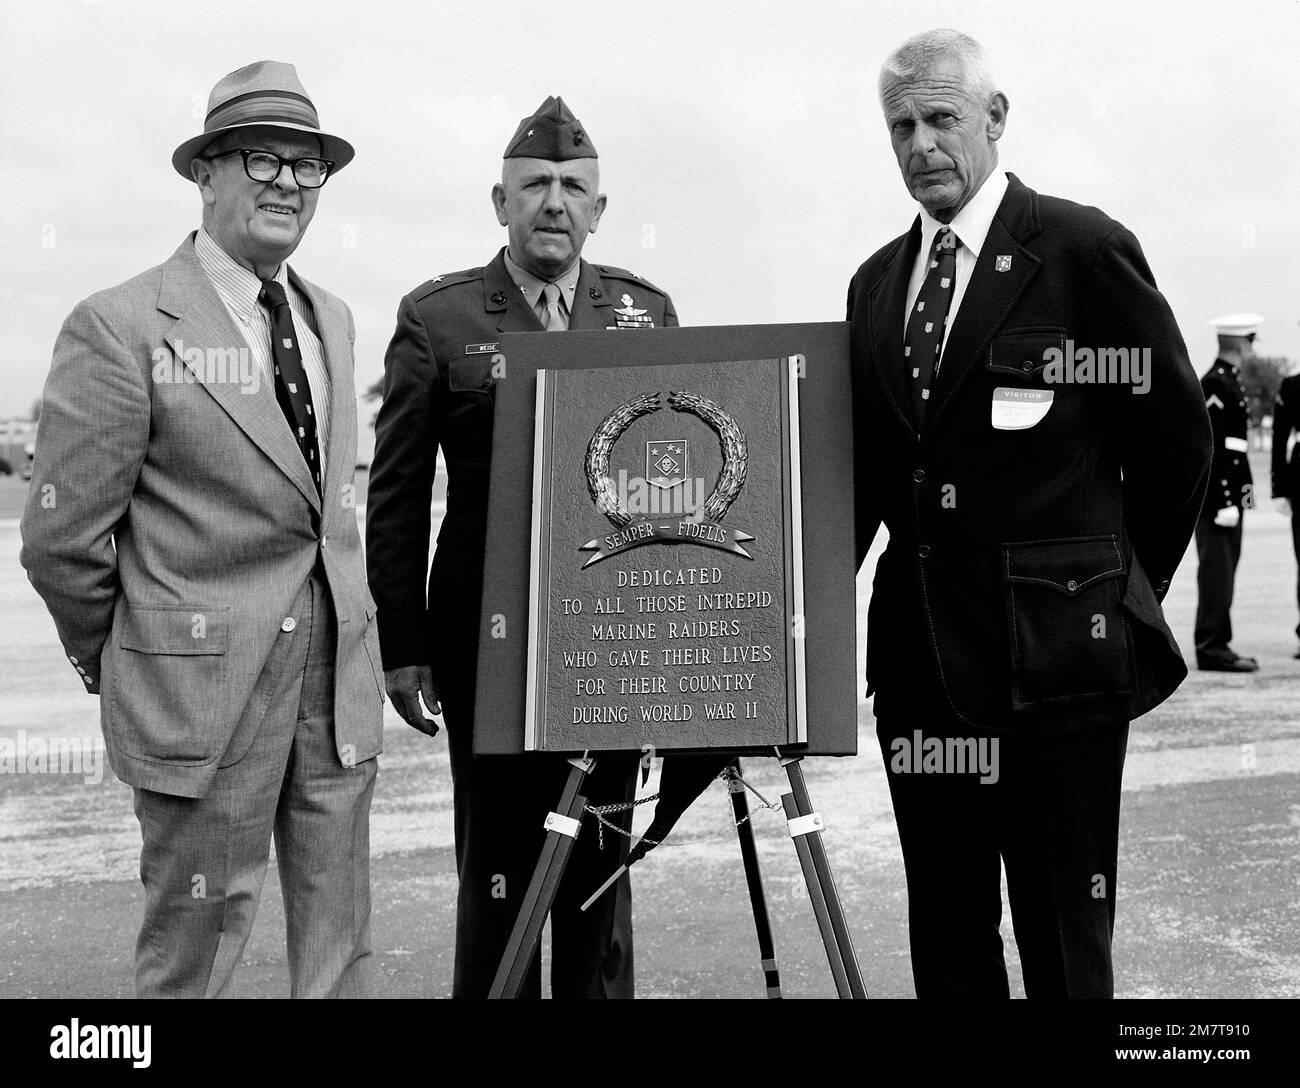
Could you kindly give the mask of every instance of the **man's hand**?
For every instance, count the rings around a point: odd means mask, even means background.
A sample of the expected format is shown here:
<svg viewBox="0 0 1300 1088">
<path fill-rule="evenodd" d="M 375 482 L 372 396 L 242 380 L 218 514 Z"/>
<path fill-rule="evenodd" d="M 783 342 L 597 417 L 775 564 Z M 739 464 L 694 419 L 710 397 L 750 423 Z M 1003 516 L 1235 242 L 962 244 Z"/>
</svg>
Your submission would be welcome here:
<svg viewBox="0 0 1300 1088">
<path fill-rule="evenodd" d="M 1292 507 L 1289 499 L 1284 497 L 1276 497 L 1273 501 L 1275 509 L 1279 513 L 1288 518 L 1292 516 Z"/>
<path fill-rule="evenodd" d="M 439 731 L 439 724 L 425 715 L 420 703 L 420 696 L 431 714 L 438 715 L 442 713 L 439 698 L 430 667 L 423 666 L 407 666 L 385 671 L 385 684 L 388 695 L 397 711 L 406 722 L 417 730 L 430 736 L 436 736 Z"/>
<path fill-rule="evenodd" d="M 1217 511 L 1214 518 L 1214 525 L 1227 528 L 1235 528 L 1240 523 L 1241 515 L 1241 511 L 1235 506 L 1230 505 Z"/>
</svg>

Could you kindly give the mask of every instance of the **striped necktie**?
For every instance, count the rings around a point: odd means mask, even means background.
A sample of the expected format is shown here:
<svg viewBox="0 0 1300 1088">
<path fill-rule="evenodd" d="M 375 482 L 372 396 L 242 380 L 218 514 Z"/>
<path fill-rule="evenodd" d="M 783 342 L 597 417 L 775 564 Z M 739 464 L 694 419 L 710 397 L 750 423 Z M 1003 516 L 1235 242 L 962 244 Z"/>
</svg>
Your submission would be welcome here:
<svg viewBox="0 0 1300 1088">
<path fill-rule="evenodd" d="M 946 225 L 938 231 L 934 240 L 927 272 L 906 327 L 904 342 L 904 355 L 911 388 L 913 420 L 919 432 L 923 422 L 933 380 L 940 358 L 949 309 L 954 292 L 957 237 Z"/>
</svg>

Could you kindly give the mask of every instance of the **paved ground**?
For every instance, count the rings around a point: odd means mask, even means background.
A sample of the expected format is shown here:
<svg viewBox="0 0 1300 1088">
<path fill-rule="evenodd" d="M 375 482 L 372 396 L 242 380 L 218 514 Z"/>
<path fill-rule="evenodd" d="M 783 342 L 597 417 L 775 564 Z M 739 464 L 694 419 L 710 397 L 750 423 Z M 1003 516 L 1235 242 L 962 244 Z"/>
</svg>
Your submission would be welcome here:
<svg viewBox="0 0 1300 1088">
<path fill-rule="evenodd" d="M 1250 678 L 1193 672 L 1179 694 L 1134 726 L 1125 778 L 1116 947 L 1118 991 L 1129 997 L 1300 997 L 1300 662 L 1294 661 L 1294 568 L 1286 522 L 1269 508 L 1249 515 L 1235 611 L 1238 650 L 1259 656 L 1262 672 Z M 0 997 L 117 997 L 131 993 L 131 950 L 142 898 L 135 872 L 139 842 L 128 790 L 104 766 L 104 775 L 0 774 Z M 454 880 L 450 784 L 445 744 L 419 736 L 390 714 L 372 821 L 375 943 L 388 997 L 445 995 L 451 971 Z M 635 869 L 638 990 L 643 996 L 761 997 L 763 988 L 726 794 L 715 785 L 678 826 L 679 848 L 661 848 Z M 871 995 L 910 997 L 902 865 L 869 707 L 859 707 L 861 757 L 808 762 L 811 795 L 830 826 L 825 838 Z M 98 709 L 63 662 L 52 624 L 19 569 L 16 520 L 26 485 L 0 477 L 0 738 L 96 738 Z M 833 991 L 796 860 L 780 816 L 763 811 L 754 819 L 787 995 L 828 997 Z M 247 997 L 287 993 L 281 902 L 273 870 L 237 985 Z M 1166 610 L 1188 656 L 1196 582 L 1194 554 L 1175 579 Z M 771 760 L 746 765 L 757 788 L 775 800 L 785 783 Z M 859 613 L 864 616 L 869 570 L 859 581 Z M 1008 956 L 1019 992 L 1018 968 L 1008 926 Z"/>
</svg>

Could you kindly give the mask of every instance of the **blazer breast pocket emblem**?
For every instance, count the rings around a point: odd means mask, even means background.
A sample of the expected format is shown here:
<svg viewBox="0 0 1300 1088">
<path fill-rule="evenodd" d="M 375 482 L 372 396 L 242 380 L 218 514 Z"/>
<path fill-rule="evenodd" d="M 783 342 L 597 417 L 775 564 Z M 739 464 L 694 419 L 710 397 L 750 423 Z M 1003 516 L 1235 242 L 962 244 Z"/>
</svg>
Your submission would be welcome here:
<svg viewBox="0 0 1300 1088">
<path fill-rule="evenodd" d="M 1032 428 L 1046 416 L 1054 400 L 1054 390 L 1048 390 L 1004 387 L 998 387 L 994 389 L 991 407 L 991 422 L 994 429 L 1003 430 L 1020 430 Z"/>
</svg>

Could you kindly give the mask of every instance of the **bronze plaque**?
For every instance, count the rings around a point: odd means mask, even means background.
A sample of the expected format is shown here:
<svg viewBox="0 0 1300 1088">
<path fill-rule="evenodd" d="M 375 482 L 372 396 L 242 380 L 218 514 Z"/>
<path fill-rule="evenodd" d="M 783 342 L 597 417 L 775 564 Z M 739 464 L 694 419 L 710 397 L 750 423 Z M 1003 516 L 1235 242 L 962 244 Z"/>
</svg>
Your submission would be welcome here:
<svg viewBox="0 0 1300 1088">
<path fill-rule="evenodd" d="M 796 357 L 701 364 L 537 370 L 525 749 L 548 751 L 729 748 L 799 744 L 807 741 L 798 394 L 802 360 Z"/>
</svg>

